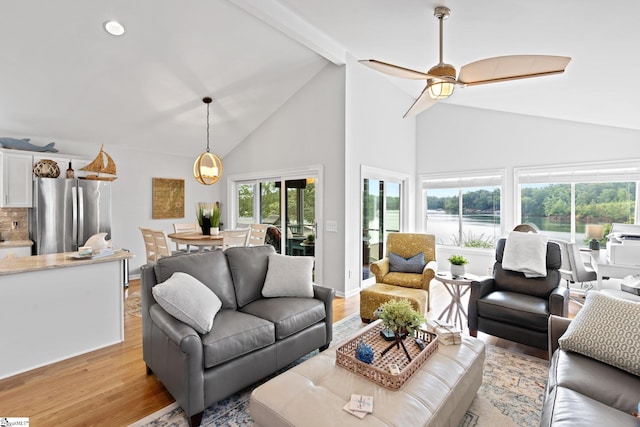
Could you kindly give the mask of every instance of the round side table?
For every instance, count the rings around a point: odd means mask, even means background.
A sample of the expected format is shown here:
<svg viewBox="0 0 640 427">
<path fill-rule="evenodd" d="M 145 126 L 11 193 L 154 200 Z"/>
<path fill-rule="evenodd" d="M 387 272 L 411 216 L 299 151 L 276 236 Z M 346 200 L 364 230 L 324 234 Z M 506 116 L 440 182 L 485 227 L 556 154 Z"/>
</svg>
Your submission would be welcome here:
<svg viewBox="0 0 640 427">
<path fill-rule="evenodd" d="M 466 324 L 462 321 L 467 319 L 467 313 L 462 303 L 462 297 L 469 292 L 471 282 L 479 278 L 472 274 L 467 274 L 463 277 L 453 278 L 450 272 L 446 271 L 441 271 L 436 273 L 434 278 L 442 283 L 452 298 L 449 305 L 443 310 L 438 319 L 441 320 L 446 314 L 446 323 L 452 322 L 460 328 L 460 330 L 465 330 Z"/>
</svg>

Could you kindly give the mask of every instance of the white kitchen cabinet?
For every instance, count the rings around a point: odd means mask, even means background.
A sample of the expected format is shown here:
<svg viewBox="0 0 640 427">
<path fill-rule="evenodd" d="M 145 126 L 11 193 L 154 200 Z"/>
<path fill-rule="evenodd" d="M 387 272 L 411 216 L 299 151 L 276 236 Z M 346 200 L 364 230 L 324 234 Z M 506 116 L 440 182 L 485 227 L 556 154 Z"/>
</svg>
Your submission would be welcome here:
<svg viewBox="0 0 640 427">
<path fill-rule="evenodd" d="M 32 155 L 24 154 L 19 154 L 2 151 L 0 153 L 2 169 L 1 178 L 2 181 L 0 199 L 0 207 L 10 207 L 27 208 L 32 207 L 32 167 L 33 159 Z"/>
</svg>

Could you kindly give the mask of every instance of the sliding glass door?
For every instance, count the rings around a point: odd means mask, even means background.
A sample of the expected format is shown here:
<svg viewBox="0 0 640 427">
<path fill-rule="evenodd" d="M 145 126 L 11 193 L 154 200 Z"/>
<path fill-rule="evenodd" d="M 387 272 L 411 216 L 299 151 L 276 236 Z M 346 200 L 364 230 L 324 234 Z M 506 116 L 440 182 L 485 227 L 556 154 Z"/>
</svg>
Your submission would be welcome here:
<svg viewBox="0 0 640 427">
<path fill-rule="evenodd" d="M 249 182 L 237 182 L 236 187 L 236 214 L 235 223 L 238 228 L 248 227 L 252 223 L 260 223 L 269 225 L 266 242 L 274 246 L 279 253 L 296 256 L 313 256 L 315 252 L 315 246 L 317 234 L 315 184 L 317 179 L 314 175 L 305 178 L 268 180 L 257 180 Z"/>
<path fill-rule="evenodd" d="M 384 243 L 389 232 L 400 232 L 402 225 L 402 182 L 398 181 L 364 177 L 362 183 L 362 281 L 375 277 L 369 270 L 370 264 L 384 257 Z"/>
</svg>

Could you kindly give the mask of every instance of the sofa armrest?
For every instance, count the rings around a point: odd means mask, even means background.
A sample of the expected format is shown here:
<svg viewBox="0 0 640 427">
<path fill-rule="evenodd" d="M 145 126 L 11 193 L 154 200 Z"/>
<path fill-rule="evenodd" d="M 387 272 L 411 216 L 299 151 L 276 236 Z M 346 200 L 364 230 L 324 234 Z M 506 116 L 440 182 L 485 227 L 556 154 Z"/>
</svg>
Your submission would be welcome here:
<svg viewBox="0 0 640 427">
<path fill-rule="evenodd" d="M 369 268 L 371 272 L 375 275 L 377 283 L 383 283 L 383 277 L 389 273 L 389 259 L 386 257 L 382 259 L 370 264 Z"/>
<path fill-rule="evenodd" d="M 477 301 L 489 293 L 494 290 L 494 277 L 487 277 L 477 281 L 472 281 L 470 285 L 471 290 L 468 305 L 468 326 L 470 330 L 478 330 L 478 316 Z"/>
<path fill-rule="evenodd" d="M 325 287 L 315 284 L 313 285 L 314 293 L 314 298 L 322 301 L 324 305 L 325 309 L 326 317 L 326 328 L 327 340 L 326 345 L 328 346 L 332 340 L 333 324 L 333 302 L 335 295 L 335 290 L 331 288 Z"/>
<path fill-rule="evenodd" d="M 559 346 L 558 339 L 564 334 L 571 322 L 571 319 L 564 317 L 554 315 L 550 315 L 548 322 L 548 342 L 549 360 L 551 360 L 552 355 Z"/>
<path fill-rule="evenodd" d="M 568 313 L 569 295 L 569 289 L 562 287 L 557 287 L 549 294 L 549 310 L 550 314 L 558 316 L 566 317 Z"/>
<path fill-rule="evenodd" d="M 202 355 L 202 342 L 200 337 L 196 331 L 190 326 L 182 322 L 169 314 L 161 307 L 157 303 L 150 308 L 150 313 L 151 319 L 154 323 L 168 338 L 172 342 L 182 351 L 191 355 Z"/>
</svg>

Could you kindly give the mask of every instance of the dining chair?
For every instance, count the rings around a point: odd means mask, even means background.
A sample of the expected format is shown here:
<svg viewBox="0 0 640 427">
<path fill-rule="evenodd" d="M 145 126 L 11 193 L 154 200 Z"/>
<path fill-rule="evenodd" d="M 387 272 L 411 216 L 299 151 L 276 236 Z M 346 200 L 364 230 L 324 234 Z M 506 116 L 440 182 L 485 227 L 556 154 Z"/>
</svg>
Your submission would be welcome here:
<svg viewBox="0 0 640 427">
<path fill-rule="evenodd" d="M 139 227 L 142 234 L 145 246 L 147 263 L 148 264 L 156 262 L 156 252 L 155 241 L 152 230 L 149 228 Z"/>
<path fill-rule="evenodd" d="M 251 224 L 247 238 L 247 242 L 246 246 L 257 246 L 264 245 L 267 231 L 269 224 Z"/>
<path fill-rule="evenodd" d="M 200 232 L 199 224 L 195 223 L 173 223 L 174 232 L 178 233 L 181 232 L 189 232 L 196 233 Z M 180 243 L 175 242 L 176 251 L 186 250 L 186 252 L 191 252 L 191 246 L 187 244 L 185 249 L 182 248 Z"/>
<path fill-rule="evenodd" d="M 225 250 L 230 247 L 241 246 L 246 246 L 248 236 L 250 229 L 241 229 L 237 230 L 225 230 L 223 233 L 222 250 Z"/>
<path fill-rule="evenodd" d="M 155 245 L 155 262 L 162 257 L 172 255 L 172 253 L 169 246 L 169 242 L 163 230 L 150 230 L 153 236 L 154 241 Z"/>
</svg>

